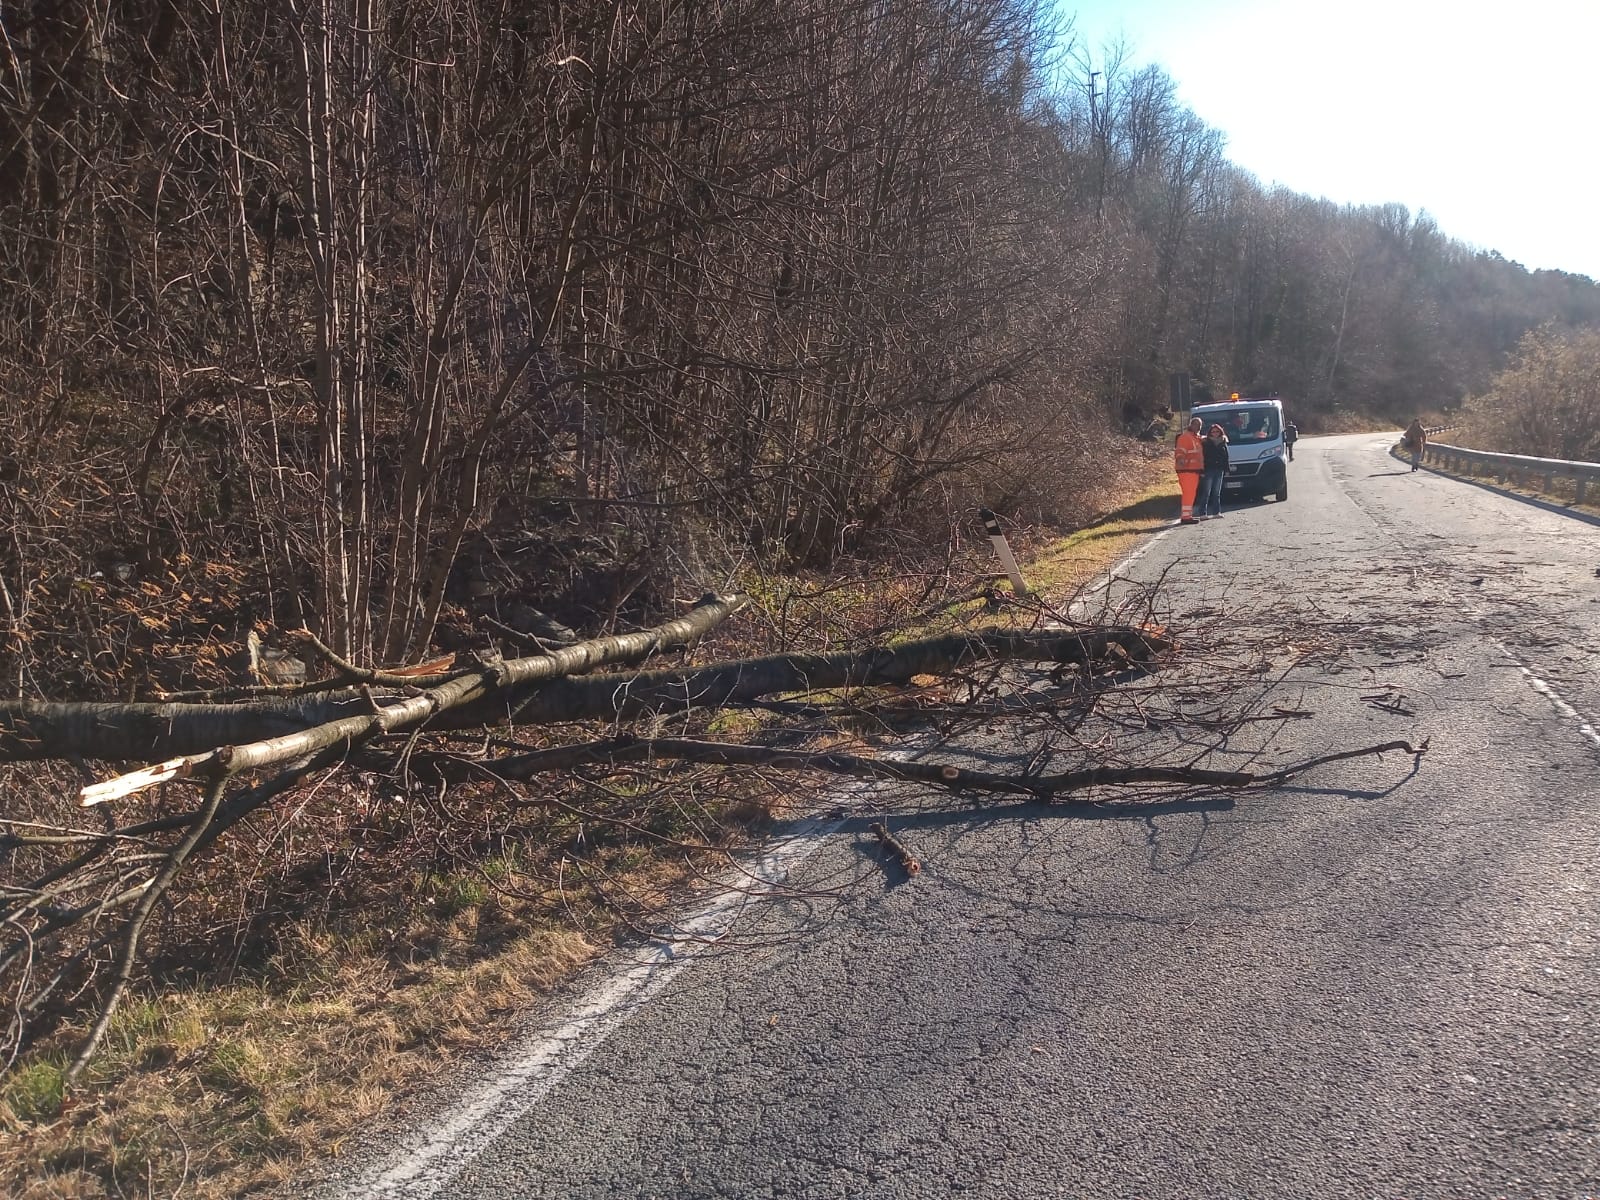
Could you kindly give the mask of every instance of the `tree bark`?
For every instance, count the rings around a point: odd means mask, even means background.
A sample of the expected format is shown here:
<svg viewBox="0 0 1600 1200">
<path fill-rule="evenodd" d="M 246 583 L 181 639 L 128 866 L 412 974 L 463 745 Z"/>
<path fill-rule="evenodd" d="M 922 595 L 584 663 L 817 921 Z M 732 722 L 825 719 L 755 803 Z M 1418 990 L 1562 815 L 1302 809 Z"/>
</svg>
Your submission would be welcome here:
<svg viewBox="0 0 1600 1200">
<path fill-rule="evenodd" d="M 541 724 L 713 708 L 779 694 L 829 689 L 907 685 L 917 675 L 945 675 L 971 665 L 1006 660 L 1085 665 L 1111 660 L 1127 665 L 1149 665 L 1172 644 L 1134 628 L 1111 628 L 1077 632 L 992 629 L 909 642 L 894 646 L 829 654 L 777 655 L 690 669 L 561 680 L 532 689 L 518 689 L 455 713 L 447 724 L 490 724 L 500 706 L 515 723 Z"/>
<path fill-rule="evenodd" d="M 685 618 L 642 633 L 587 642 L 547 655 L 489 665 L 402 697 L 360 689 L 260 700 L 240 705 L 0 702 L 0 762 L 79 756 L 101 759 L 149 761 L 225 750 L 228 770 L 239 771 L 289 762 L 340 742 L 356 745 L 377 735 L 415 728 L 454 729 L 506 724 L 543 724 L 710 708 L 775 694 L 834 688 L 904 685 L 917 675 L 942 675 L 977 663 L 1009 660 L 1090 665 L 1100 661 L 1145 665 L 1170 648 L 1170 643 L 1134 628 L 1020 631 L 993 629 L 856 652 L 772 656 L 695 668 L 569 678 L 571 674 L 620 661 L 637 660 L 659 648 L 691 642 L 748 601 L 739 597 L 710 599 Z"/>
<path fill-rule="evenodd" d="M 563 675 L 615 664 L 640 661 L 659 650 L 694 642 L 749 603 L 747 596 L 705 597 L 687 616 L 641 632 L 591 640 L 549 654 L 486 665 L 442 680 L 426 690 L 412 686 L 409 695 L 383 697 L 364 687 L 265 697 L 241 703 L 0 702 L 0 763 L 78 756 L 117 761 L 161 759 L 261 741 L 302 741 L 301 755 L 344 736 L 354 736 L 381 715 L 392 727 L 411 727 L 436 711 L 468 703 L 506 685 L 529 685 Z M 319 730 L 332 732 L 331 739 L 304 740 Z"/>
</svg>

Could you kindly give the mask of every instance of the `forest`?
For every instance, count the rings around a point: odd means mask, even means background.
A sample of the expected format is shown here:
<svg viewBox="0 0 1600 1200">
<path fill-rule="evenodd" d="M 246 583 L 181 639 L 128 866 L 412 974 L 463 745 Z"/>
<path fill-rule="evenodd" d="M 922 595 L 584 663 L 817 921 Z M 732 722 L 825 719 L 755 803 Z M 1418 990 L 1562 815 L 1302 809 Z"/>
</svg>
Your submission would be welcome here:
<svg viewBox="0 0 1600 1200">
<path fill-rule="evenodd" d="M 1486 387 L 1531 330 L 1551 336 L 1600 323 L 1600 289 L 1587 277 L 1523 269 L 1399 206 L 1347 207 L 1263 186 L 1227 161 L 1225 136 L 1182 105 L 1164 72 L 1079 44 L 1034 1 L 903 0 L 771 6 L 748 0 L 567 3 L 254 0 L 209 6 L 154 0 L 40 3 L 9 6 L 0 71 L 0 338 L 3 675 L 17 693 L 113 686 L 30 629 L 30 610 L 64 600 L 73 580 L 213 569 L 189 591 L 249 594 L 247 619 L 314 627 L 331 647 L 360 661 L 398 661 L 426 649 L 476 540 L 503 526 L 577 524 L 607 539 L 609 600 L 637 593 L 654 551 L 820 567 L 894 535 L 935 533 L 979 502 L 1030 521 L 1080 517 L 1080 497 L 1120 454 L 1128 423 L 1164 404 L 1172 371 L 1212 389 L 1277 392 L 1306 432 L 1448 411 Z"/>
<path fill-rule="evenodd" d="M 502 687 L 528 687 L 687 645 L 736 612 L 762 614 L 739 653 L 853 652 L 893 627 L 876 612 L 846 639 L 819 614 L 836 580 L 903 568 L 922 573 L 885 607 L 904 613 L 947 599 L 936 577 L 982 505 L 1016 528 L 1070 528 L 1091 519 L 1180 373 L 1199 399 L 1274 392 L 1305 434 L 1460 420 L 1499 450 L 1600 454 L 1600 285 L 1583 275 L 1528 270 L 1398 205 L 1349 206 L 1266 186 L 1228 161 L 1226 136 L 1180 102 L 1174 80 L 1118 47 L 1090 47 L 1041 0 L 121 0 L 21 0 L 0 10 L 0 816 L 0 981 L 10 999 L 5 1068 L 63 1029 L 91 1050 L 106 1040 L 116 997 L 148 980 L 139 937 L 165 967 L 229 981 L 304 940 L 303 962 L 327 956 L 302 920 L 319 904 L 434 900 L 448 864 L 508 852 L 466 785 L 415 731 L 454 704 L 487 725 Z M 517 824 L 521 863 L 564 864 L 601 840 L 577 799 L 537 810 L 506 773 L 499 815 Z M 1143 665 L 1172 647 L 1149 620 L 1082 639 L 986 642 L 1094 673 Z M 300 737 L 310 725 L 335 730 L 285 776 L 230 793 L 249 738 Z M 68 800 L 112 772 L 105 761 L 182 761 L 115 794 L 141 798 L 89 830 Z M 510 749 L 567 767 L 644 758 L 666 744 L 612 741 L 580 752 L 531 735 Z M 621 812 L 619 846 L 661 815 L 589 776 L 569 784 Z M 280 821 L 260 819 L 280 795 L 335 766 L 347 771 Z M 183 733 L 156 700 L 213 705 Z M 210 718 L 238 700 L 256 722 L 237 737 Z M 697 776 L 696 814 L 740 803 Z M 678 746 L 698 763 L 748 764 L 734 749 Z M 847 657 L 825 662 L 841 684 L 881 678 Z M 184 809 L 166 785 L 193 772 L 205 796 Z M 659 691 L 710 684 L 684 670 L 649 677 Z M 415 681 L 451 669 L 449 706 Z M 857 775 L 883 769 L 840 758 L 803 764 Z M 773 592 L 777 578 L 803 581 L 809 608 Z M 614 717 L 601 676 L 586 716 Z M 413 970 L 421 937 L 384 951 Z M 294 756 L 279 746 L 248 765 L 282 767 Z"/>
</svg>

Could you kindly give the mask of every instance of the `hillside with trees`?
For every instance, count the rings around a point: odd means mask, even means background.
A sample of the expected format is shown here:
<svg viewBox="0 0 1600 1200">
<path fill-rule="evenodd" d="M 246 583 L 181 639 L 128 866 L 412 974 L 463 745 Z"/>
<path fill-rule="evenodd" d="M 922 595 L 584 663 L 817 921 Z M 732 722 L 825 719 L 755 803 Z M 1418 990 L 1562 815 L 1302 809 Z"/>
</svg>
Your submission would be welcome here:
<svg viewBox="0 0 1600 1200">
<path fill-rule="evenodd" d="M 1181 105 L 1163 71 L 1095 60 L 1032 4 L 918 0 L 847 4 L 506 5 L 250 0 L 208 12 L 161 0 L 103 8 L 69 1 L 14 8 L 0 71 L 0 346 L 4 444 L 6 676 L 22 687 L 43 671 L 27 613 L 97 566 L 158 577 L 181 562 L 221 564 L 254 597 L 248 617 L 315 628 L 340 653 L 390 662 L 426 648 L 473 537 L 510 517 L 529 525 L 568 520 L 623 537 L 611 559 L 684 537 L 776 562 L 824 565 L 885 531 L 939 528 L 976 501 L 1056 518 L 1120 455 L 1118 416 L 1162 404 L 1170 370 L 1225 389 L 1279 391 L 1306 430 L 1448 407 L 1484 385 L 1529 328 L 1600 322 L 1600 291 L 1590 279 L 1524 268 L 1459 244 L 1403 207 L 1349 208 L 1262 186 L 1228 162 L 1224 136 Z"/>
<path fill-rule="evenodd" d="M 1482 449 L 1541 457 L 1591 462 L 1600 461 L 1600 327 L 1564 328 L 1553 324 L 1525 334 L 1505 368 L 1495 374 L 1485 391 L 1470 396 L 1461 408 L 1462 427 L 1452 431 L 1449 440 Z"/>
<path fill-rule="evenodd" d="M 1591 278 L 1554 271 L 1530 272 L 1490 250 L 1476 250 L 1451 239 L 1428 217 L 1398 205 L 1342 206 L 1279 189 L 1265 189 L 1226 160 L 1224 137 L 1177 103 L 1173 82 L 1157 66 L 1130 70 L 1115 51 L 1103 62 L 1081 53 L 1072 59 L 1075 77 L 1057 103 L 1078 135 L 1075 150 L 1090 153 L 1095 192 L 1128 230 L 1118 272 L 1124 288 L 1113 325 L 1119 336 L 1100 366 L 1101 393 L 1142 398 L 1160 393 L 1167 370 L 1183 370 L 1224 390 L 1280 392 L 1304 428 L 1324 430 L 1350 417 L 1405 419 L 1416 412 L 1448 410 L 1485 383 L 1527 330 L 1548 320 L 1560 328 L 1593 327 L 1600 318 L 1600 290 Z"/>
</svg>

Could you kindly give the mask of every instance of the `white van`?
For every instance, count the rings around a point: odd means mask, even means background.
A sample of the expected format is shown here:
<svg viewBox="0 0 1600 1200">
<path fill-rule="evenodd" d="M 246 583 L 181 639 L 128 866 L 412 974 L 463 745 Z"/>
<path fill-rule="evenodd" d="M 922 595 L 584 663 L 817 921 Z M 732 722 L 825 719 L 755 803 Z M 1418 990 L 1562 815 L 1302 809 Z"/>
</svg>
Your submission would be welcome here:
<svg viewBox="0 0 1600 1200">
<path fill-rule="evenodd" d="M 1235 399 L 1228 402 L 1196 406 L 1190 414 L 1203 422 L 1201 437 L 1205 436 L 1212 424 L 1221 424 L 1229 442 L 1229 468 L 1224 483 L 1224 496 L 1262 498 L 1270 495 L 1283 502 L 1288 498 L 1283 408 L 1279 399 Z"/>
</svg>

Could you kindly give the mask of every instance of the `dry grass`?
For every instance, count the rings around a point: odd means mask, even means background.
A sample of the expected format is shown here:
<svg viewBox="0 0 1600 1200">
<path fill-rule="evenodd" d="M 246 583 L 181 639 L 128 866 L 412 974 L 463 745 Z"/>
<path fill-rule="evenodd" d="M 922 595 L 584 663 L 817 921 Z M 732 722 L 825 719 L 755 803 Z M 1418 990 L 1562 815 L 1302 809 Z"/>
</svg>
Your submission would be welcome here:
<svg viewBox="0 0 1600 1200">
<path fill-rule="evenodd" d="M 449 953 L 408 965 L 387 952 L 375 931 L 351 936 L 307 925 L 291 930 L 280 953 L 251 981 L 220 987 L 168 991 L 123 1005 L 103 1051 L 61 1109 L 61 1075 L 70 1035 L 9 1076 L 0 1097 L 4 1194 L 21 1200 L 111 1196 L 235 1196 L 268 1190 L 312 1158 L 338 1152 L 342 1140 L 399 1094 L 419 1085 L 455 1055 L 499 1041 L 517 1013 L 608 944 L 613 917 L 574 897 L 571 926 L 529 927 L 497 946 L 495 953 L 453 966 Z M 480 926 L 506 916 L 498 897 L 449 881 L 458 889 L 447 920 L 431 932 L 462 950 L 477 941 Z M 664 878 L 659 864 L 638 887 L 654 890 L 682 881 L 682 870 Z"/>
<path fill-rule="evenodd" d="M 162 988 L 125 1003 L 103 1051 L 71 1094 L 63 1095 L 62 1072 L 82 1028 L 63 1029 L 0 1082 L 0 1193 L 19 1199 L 178 1196 L 200 1200 L 270 1192 L 310 1160 L 337 1153 L 348 1135 L 464 1053 L 494 1047 L 538 997 L 679 895 L 696 867 L 671 841 L 729 845 L 759 828 L 770 802 L 753 781 L 701 786 L 691 807 L 643 775 L 607 779 L 606 803 L 636 804 L 665 842 L 621 836 L 571 857 L 541 844 L 586 835 L 581 822 L 546 817 L 521 854 L 501 848 L 467 863 L 461 855 L 297 920 L 278 932 L 270 956 L 219 986 L 168 973 Z M 938 572 L 832 581 L 755 580 L 758 630 L 740 639 L 819 646 L 857 644 L 883 630 L 902 630 L 917 600 L 931 595 L 926 629 L 1037 618 L 1037 608 L 937 603 L 995 569 L 988 544 L 978 540 Z M 1163 453 L 1135 463 L 1124 478 L 1107 480 L 1103 518 L 1062 538 L 1018 533 L 1014 540 L 1031 588 L 1049 605 L 1058 605 L 1173 517 L 1175 501 L 1170 465 Z M 748 738 L 760 719 L 730 712 L 713 718 L 714 736 Z"/>
</svg>

